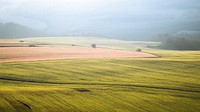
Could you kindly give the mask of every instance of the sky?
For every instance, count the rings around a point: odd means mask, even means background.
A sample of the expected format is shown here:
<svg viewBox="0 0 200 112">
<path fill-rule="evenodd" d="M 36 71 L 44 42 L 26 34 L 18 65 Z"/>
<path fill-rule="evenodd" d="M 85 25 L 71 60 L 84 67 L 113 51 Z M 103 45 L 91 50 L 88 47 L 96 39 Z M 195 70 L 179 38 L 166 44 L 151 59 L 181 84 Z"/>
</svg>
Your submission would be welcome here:
<svg viewBox="0 0 200 112">
<path fill-rule="evenodd" d="M 0 22 L 13 22 L 51 33 L 91 35 L 98 35 L 114 37 L 127 38 L 132 38 L 141 37 L 148 36 L 146 35 L 161 32 L 166 30 L 159 30 L 161 29 L 170 29 L 168 25 L 171 24 L 172 26 L 177 23 L 177 26 L 183 23 L 194 24 L 200 20 L 200 0 L 0 0 Z M 177 30 L 189 30 L 182 28 L 177 28 Z"/>
</svg>

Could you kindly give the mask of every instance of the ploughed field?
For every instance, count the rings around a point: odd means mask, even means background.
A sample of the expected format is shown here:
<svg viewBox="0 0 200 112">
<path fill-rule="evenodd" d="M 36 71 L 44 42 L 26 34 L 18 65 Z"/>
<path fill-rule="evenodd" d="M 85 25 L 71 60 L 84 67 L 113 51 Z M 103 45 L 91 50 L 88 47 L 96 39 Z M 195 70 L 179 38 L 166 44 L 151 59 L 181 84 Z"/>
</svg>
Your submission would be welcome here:
<svg viewBox="0 0 200 112">
<path fill-rule="evenodd" d="M 84 47 L 76 46 L 59 46 L 51 45 L 53 46 L 49 46 L 31 47 L 0 47 L 0 62 L 9 62 L 26 61 L 30 61 L 47 60 L 66 59 L 73 59 L 92 58 L 142 58 L 140 57 L 152 58 L 159 57 L 152 54 L 143 52 L 138 52 L 121 50 L 117 50 L 109 49 Z"/>
<path fill-rule="evenodd" d="M 41 38 L 37 38 L 15 39 L 0 39 L 0 62 L 9 62 L 30 61 L 48 60 L 69 59 L 77 59 L 90 58 L 88 59 L 95 58 L 139 58 L 143 57 L 148 58 L 154 58 L 159 56 L 151 54 L 150 53 L 142 52 L 135 52 L 135 50 L 144 46 L 149 45 L 154 45 L 157 43 L 153 42 L 143 42 L 125 41 L 105 38 L 91 37 L 39 37 Z M 91 48 L 91 44 L 93 44 L 94 42 L 97 46 L 97 48 Z"/>
</svg>

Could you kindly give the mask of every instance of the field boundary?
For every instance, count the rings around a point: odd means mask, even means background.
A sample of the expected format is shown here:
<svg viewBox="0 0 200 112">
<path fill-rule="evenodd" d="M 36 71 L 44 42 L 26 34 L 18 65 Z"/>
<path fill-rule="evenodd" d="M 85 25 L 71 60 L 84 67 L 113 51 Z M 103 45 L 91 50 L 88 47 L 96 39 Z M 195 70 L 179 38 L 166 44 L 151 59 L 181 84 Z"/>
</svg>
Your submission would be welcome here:
<svg viewBox="0 0 200 112">
<path fill-rule="evenodd" d="M 95 83 L 79 82 L 57 82 L 41 81 L 33 80 L 29 80 L 10 78 L 0 77 L 0 80 L 13 81 L 20 82 L 35 83 L 51 84 L 59 84 L 74 85 L 92 85 L 107 86 L 119 86 L 124 87 L 122 86 L 128 87 L 126 86 L 131 87 L 143 88 L 154 89 L 163 90 L 178 91 L 189 92 L 196 93 L 200 93 L 200 91 L 196 90 L 192 90 L 177 88 L 164 87 L 154 86 L 143 85 L 129 84 L 118 84 L 102 83 Z"/>
</svg>

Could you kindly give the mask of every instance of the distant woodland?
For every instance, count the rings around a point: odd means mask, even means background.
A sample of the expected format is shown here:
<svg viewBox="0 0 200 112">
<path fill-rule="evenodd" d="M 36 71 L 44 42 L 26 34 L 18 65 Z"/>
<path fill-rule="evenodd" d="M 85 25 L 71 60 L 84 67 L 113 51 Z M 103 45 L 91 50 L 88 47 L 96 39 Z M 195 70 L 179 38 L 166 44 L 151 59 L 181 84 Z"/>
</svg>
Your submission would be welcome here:
<svg viewBox="0 0 200 112">
<path fill-rule="evenodd" d="M 167 34 L 159 35 L 159 40 L 160 38 L 161 43 L 158 47 L 158 48 L 172 50 L 200 50 L 200 35 L 196 34 L 195 36 L 194 34 L 192 35 L 185 33 L 181 33 L 179 34 L 175 34 L 177 35 Z"/>
</svg>

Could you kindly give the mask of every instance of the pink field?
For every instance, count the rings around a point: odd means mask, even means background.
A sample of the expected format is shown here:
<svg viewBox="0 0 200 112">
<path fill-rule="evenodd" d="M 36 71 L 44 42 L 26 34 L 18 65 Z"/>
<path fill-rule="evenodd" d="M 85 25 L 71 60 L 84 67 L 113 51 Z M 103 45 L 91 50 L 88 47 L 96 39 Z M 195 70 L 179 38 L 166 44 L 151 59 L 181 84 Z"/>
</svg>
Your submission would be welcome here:
<svg viewBox="0 0 200 112">
<path fill-rule="evenodd" d="M 49 60 L 67 59 L 71 59 L 96 58 L 153 58 L 158 57 L 158 56 L 148 53 L 140 52 L 136 52 L 120 50 L 105 49 L 99 48 L 78 47 L 76 47 L 78 46 L 43 46 L 39 47 L 0 47 L 0 62 L 15 62 L 30 61 Z"/>
</svg>

